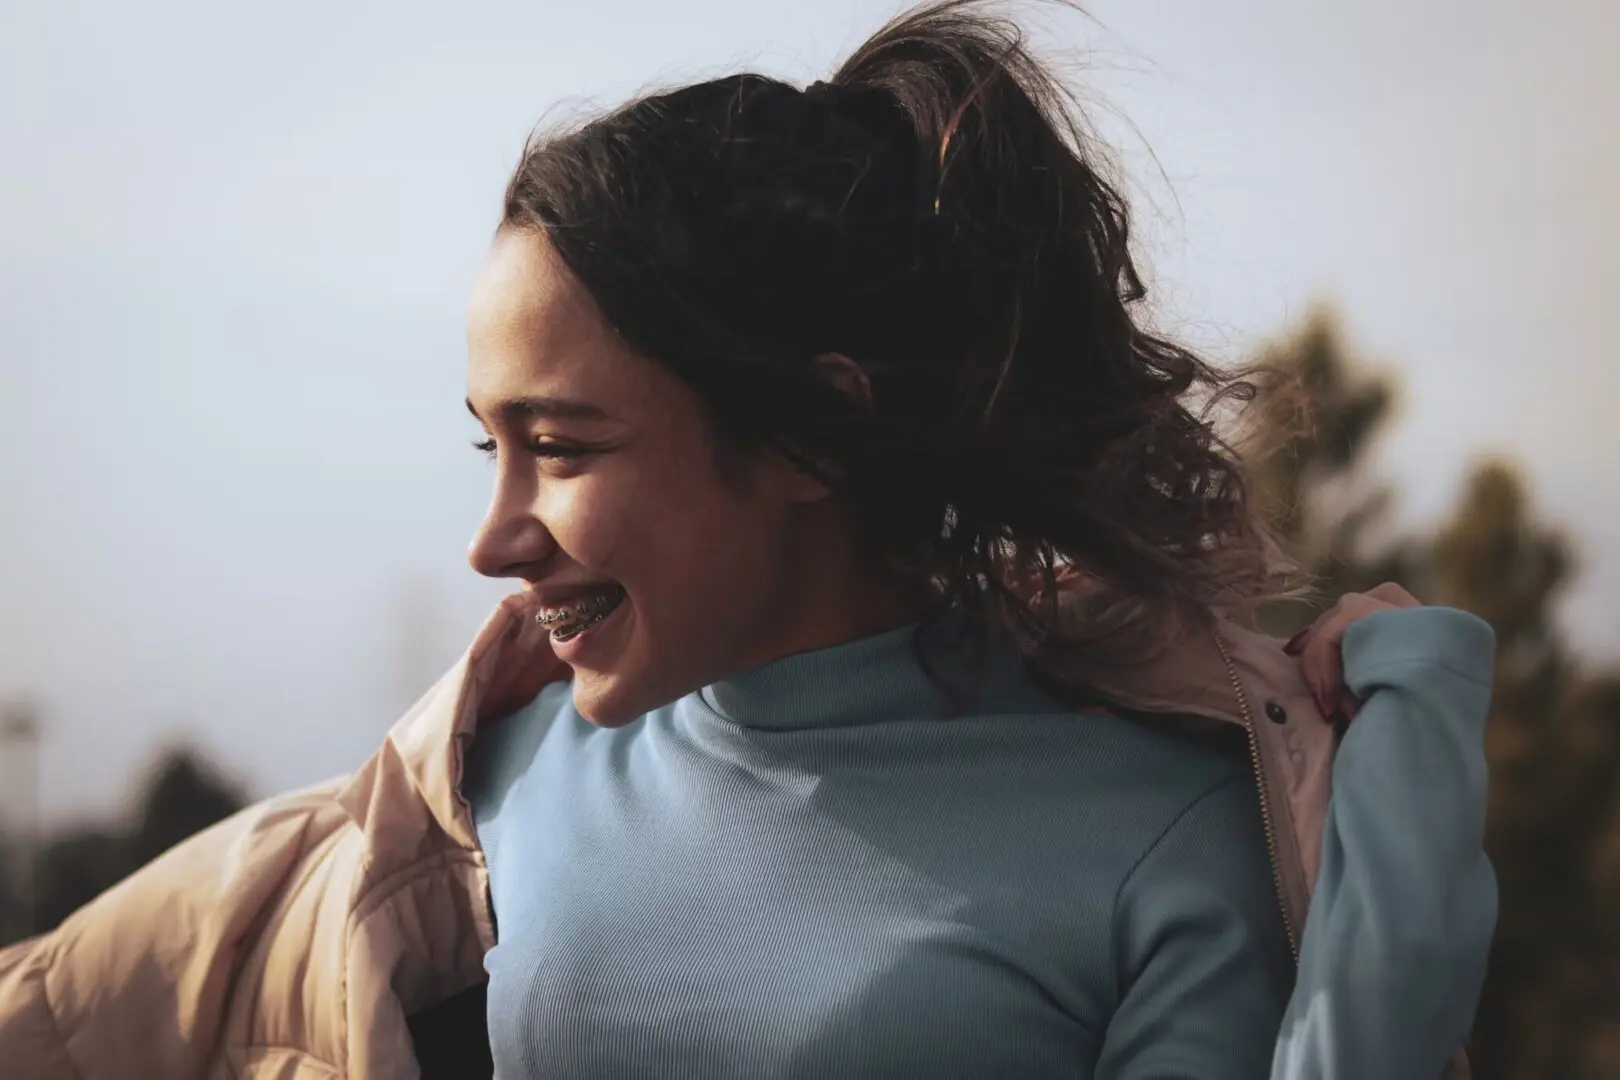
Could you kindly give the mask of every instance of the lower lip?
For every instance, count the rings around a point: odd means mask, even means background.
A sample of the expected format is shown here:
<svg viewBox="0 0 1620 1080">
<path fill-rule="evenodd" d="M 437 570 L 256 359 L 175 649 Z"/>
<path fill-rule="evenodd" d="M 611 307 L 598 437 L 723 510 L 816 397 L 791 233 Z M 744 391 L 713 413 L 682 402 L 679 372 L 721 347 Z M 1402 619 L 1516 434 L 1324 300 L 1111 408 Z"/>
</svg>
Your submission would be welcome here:
<svg viewBox="0 0 1620 1080">
<path fill-rule="evenodd" d="M 597 639 L 603 630 L 611 625 L 626 605 L 626 600 L 621 600 L 619 604 L 602 620 L 581 633 L 561 642 L 554 639 L 550 642 L 554 656 L 566 663 L 574 663 L 583 650 L 589 648 L 589 643 Z"/>
</svg>

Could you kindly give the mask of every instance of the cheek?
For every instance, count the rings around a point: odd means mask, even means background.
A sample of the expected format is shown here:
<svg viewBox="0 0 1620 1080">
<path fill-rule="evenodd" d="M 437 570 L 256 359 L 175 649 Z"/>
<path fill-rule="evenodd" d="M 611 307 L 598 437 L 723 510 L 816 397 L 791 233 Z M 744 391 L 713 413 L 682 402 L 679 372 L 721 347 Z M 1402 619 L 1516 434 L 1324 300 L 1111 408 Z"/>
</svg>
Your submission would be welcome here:
<svg viewBox="0 0 1620 1080">
<path fill-rule="evenodd" d="M 558 543 L 580 561 L 624 584 L 652 615 L 665 616 L 672 610 L 690 610 L 690 605 L 724 606 L 730 588 L 756 582 L 768 562 L 771 532 L 767 508 L 728 489 L 709 460 L 692 461 L 690 454 L 624 463 L 625 468 L 603 473 L 589 489 L 581 489 L 565 515 L 569 536 L 557 535 Z"/>
<path fill-rule="evenodd" d="M 701 475 L 674 455 L 622 454 L 605 457 L 588 471 L 571 478 L 542 479 L 536 496 L 535 513 L 565 555 L 594 574 L 648 587 L 686 564 L 709 549 L 733 527 L 734 507 L 711 491 Z"/>
<path fill-rule="evenodd" d="M 642 511 L 645 496 L 632 484 L 626 484 L 609 469 L 561 481 L 549 481 L 543 485 L 537 505 L 537 515 L 563 554 L 595 575 L 619 578 L 621 555 L 634 559 L 634 552 L 646 543 L 637 536 L 646 518 Z"/>
</svg>

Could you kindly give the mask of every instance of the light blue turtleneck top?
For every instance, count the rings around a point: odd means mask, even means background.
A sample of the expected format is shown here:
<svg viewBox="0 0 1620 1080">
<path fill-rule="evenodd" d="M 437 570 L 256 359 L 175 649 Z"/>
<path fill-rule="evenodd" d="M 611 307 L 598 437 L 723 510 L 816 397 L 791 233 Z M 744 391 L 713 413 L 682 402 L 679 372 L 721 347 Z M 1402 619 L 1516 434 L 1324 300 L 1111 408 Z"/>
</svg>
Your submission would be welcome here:
<svg viewBox="0 0 1620 1080">
<path fill-rule="evenodd" d="M 1418 983 L 1439 988 L 1385 1056 L 1430 1072 L 1384 1071 L 1374 1032 L 1370 1057 L 1335 1065 L 1341 1042 L 1401 1001 L 1360 1006 L 1359 990 L 1375 988 L 1345 965 L 1363 928 L 1392 914 L 1362 882 L 1355 838 L 1388 825 L 1340 813 L 1326 840 L 1321 886 L 1306 927 L 1300 990 L 1277 906 L 1253 777 L 1243 748 L 1186 741 L 1107 714 L 1069 712 L 1034 686 L 1014 649 L 998 644 L 978 701 L 962 716 L 917 661 L 912 627 L 790 657 L 697 691 L 621 729 L 599 729 L 580 717 L 561 684 L 477 740 L 464 785 L 490 866 L 499 942 L 488 955 L 490 1039 L 501 1080 L 672 1078 L 979 1077 L 1252 1080 L 1276 1066 L 1300 1077 L 1434 1077 L 1471 1016 L 1478 978 L 1428 972 Z M 1351 730 L 1371 729 L 1364 752 L 1345 739 L 1355 768 L 1374 769 L 1409 743 L 1404 726 L 1456 727 L 1448 752 L 1473 753 L 1463 716 L 1480 710 L 1443 681 L 1379 717 L 1375 693 Z M 1354 675 L 1393 671 L 1408 661 L 1379 647 L 1376 627 Z M 1418 796 L 1466 849 L 1472 814 L 1439 808 L 1440 792 Z M 1375 873 L 1413 873 L 1404 855 L 1378 860 Z M 1453 657 L 1477 680 L 1479 657 L 1457 645 Z M 1420 911 L 1420 918 L 1482 920 L 1472 911 Z M 1375 956 L 1356 963 L 1402 965 L 1402 957 Z M 1483 911 L 1485 887 L 1486 881 L 1466 898 Z M 1405 674 L 1429 670 L 1420 656 Z"/>
</svg>

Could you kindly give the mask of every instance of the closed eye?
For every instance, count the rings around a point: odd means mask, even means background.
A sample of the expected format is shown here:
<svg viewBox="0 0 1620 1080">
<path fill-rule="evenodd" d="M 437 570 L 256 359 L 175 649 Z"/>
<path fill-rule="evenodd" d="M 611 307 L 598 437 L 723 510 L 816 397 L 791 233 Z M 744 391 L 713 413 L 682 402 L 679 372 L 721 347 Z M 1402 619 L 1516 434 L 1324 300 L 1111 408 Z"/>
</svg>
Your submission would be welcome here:
<svg viewBox="0 0 1620 1080">
<path fill-rule="evenodd" d="M 575 459 L 583 457 L 593 452 L 586 448 L 557 442 L 534 440 L 525 445 L 526 450 L 538 457 L 557 459 Z M 497 455 L 497 443 L 492 437 L 472 442 L 473 447 L 492 459 Z"/>
</svg>

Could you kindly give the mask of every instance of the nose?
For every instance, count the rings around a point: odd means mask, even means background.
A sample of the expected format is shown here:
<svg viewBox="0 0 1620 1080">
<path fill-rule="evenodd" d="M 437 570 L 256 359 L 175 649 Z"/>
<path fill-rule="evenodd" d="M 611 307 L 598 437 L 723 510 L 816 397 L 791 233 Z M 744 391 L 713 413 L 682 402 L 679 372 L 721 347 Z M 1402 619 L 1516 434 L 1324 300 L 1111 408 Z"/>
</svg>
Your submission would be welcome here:
<svg viewBox="0 0 1620 1080">
<path fill-rule="evenodd" d="M 468 563 L 479 574 L 494 578 L 533 577 L 532 568 L 549 557 L 556 545 L 549 532 L 527 504 L 512 497 L 498 484 L 488 511 L 469 544 Z"/>
</svg>

